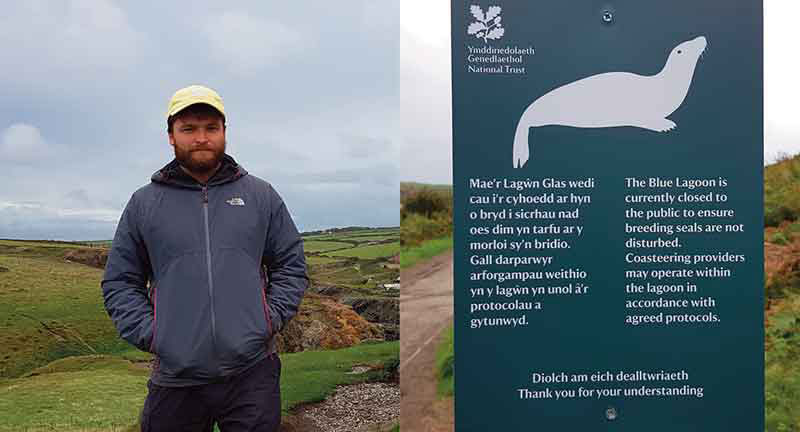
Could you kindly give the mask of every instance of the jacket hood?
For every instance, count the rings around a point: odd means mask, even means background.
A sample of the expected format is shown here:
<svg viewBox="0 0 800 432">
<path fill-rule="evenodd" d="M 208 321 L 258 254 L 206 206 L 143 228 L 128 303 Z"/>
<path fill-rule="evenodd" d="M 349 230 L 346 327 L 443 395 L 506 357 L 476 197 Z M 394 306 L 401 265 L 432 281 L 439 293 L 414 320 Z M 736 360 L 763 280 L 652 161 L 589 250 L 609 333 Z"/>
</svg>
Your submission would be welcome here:
<svg viewBox="0 0 800 432">
<path fill-rule="evenodd" d="M 176 158 L 154 173 L 151 177 L 151 181 L 168 185 L 173 186 L 197 189 L 201 188 L 202 184 L 185 172 L 180 166 Z M 247 171 L 243 168 L 228 154 L 224 154 L 222 159 L 220 168 L 215 173 L 208 181 L 208 186 L 213 186 L 235 181 L 247 174 Z"/>
</svg>

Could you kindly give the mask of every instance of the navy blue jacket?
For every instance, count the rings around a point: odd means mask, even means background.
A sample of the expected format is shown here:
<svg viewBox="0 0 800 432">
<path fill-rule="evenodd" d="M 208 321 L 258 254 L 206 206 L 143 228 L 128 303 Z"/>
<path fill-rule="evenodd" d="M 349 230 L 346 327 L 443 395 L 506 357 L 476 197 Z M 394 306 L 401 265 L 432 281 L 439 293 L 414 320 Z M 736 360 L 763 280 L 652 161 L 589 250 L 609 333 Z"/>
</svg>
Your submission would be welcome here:
<svg viewBox="0 0 800 432">
<path fill-rule="evenodd" d="M 151 183 L 137 190 L 128 202 L 117 227 L 101 284 L 106 309 L 122 338 L 138 348 L 155 354 L 158 361 L 151 378 L 156 385 L 181 386 L 202 384 L 243 371 L 274 351 L 274 337 L 296 313 L 308 283 L 302 240 L 282 200 L 270 184 L 246 172 L 226 154 L 221 167 L 204 186 L 183 171 L 175 160 L 152 175 Z"/>
</svg>

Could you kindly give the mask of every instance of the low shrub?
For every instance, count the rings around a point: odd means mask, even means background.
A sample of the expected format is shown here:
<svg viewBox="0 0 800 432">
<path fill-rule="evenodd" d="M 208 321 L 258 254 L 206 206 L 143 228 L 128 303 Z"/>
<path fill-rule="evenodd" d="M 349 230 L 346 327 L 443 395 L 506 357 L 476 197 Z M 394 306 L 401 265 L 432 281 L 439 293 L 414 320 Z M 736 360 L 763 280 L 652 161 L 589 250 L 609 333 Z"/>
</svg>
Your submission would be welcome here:
<svg viewBox="0 0 800 432">
<path fill-rule="evenodd" d="M 777 227 L 784 221 L 794 221 L 800 219 L 800 155 L 792 157 L 785 157 L 766 167 L 764 173 L 764 220 L 765 226 Z"/>
<path fill-rule="evenodd" d="M 452 396 L 454 392 L 454 329 L 452 325 L 443 332 L 441 343 L 437 346 L 436 359 L 436 373 L 438 384 L 438 392 L 440 396 Z"/>
<path fill-rule="evenodd" d="M 771 243 L 781 245 L 785 245 L 789 243 L 789 239 L 785 233 L 780 231 L 777 231 L 771 236 L 770 241 Z"/>
<path fill-rule="evenodd" d="M 429 217 L 414 213 L 407 214 L 401 221 L 401 245 L 404 247 L 420 245 L 425 240 L 449 236 L 452 234 L 452 218 L 451 214 L 443 212 L 433 214 Z"/>
</svg>

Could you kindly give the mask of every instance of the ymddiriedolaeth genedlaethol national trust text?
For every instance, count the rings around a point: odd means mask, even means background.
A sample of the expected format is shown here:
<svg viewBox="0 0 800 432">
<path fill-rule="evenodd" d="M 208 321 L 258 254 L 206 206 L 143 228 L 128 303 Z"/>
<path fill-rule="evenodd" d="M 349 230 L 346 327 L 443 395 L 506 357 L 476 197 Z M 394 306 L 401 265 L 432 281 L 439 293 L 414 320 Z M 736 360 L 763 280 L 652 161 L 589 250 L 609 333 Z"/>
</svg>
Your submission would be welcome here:
<svg viewBox="0 0 800 432">
<path fill-rule="evenodd" d="M 745 0 L 615 1 L 524 2 L 498 1 L 452 1 L 453 140 L 455 219 L 455 377 L 456 431 L 464 431 L 758 431 L 763 430 L 763 232 L 762 187 L 763 146 L 762 1 Z"/>
</svg>

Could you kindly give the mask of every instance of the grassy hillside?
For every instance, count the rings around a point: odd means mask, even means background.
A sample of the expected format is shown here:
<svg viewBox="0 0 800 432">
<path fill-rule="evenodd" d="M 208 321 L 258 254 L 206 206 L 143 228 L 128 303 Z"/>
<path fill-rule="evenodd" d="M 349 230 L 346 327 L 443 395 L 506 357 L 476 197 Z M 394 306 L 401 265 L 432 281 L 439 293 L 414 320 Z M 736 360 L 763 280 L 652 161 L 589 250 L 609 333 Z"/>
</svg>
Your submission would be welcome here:
<svg viewBox="0 0 800 432">
<path fill-rule="evenodd" d="M 764 173 L 765 181 L 764 188 L 765 226 L 775 227 L 783 223 L 797 220 L 800 215 L 800 155 L 790 158 L 786 158 L 766 167 Z"/>
<path fill-rule="evenodd" d="M 104 308 L 100 284 L 103 270 L 64 259 L 68 251 L 78 249 L 89 251 L 95 244 L 59 242 L 0 240 L 0 396 L 0 431 L 39 430 L 80 431 L 133 431 L 144 399 L 151 355 L 138 351 L 120 339 Z M 345 230 L 323 234 L 324 240 L 304 239 L 312 246 L 307 256 L 312 280 L 321 281 L 353 295 L 398 296 L 378 286 L 398 279 L 399 269 L 388 261 L 386 250 L 397 249 L 399 228 Z M 360 345 L 336 351 L 311 351 L 280 355 L 284 363 L 282 385 L 284 411 L 302 403 L 321 400 L 338 385 L 378 379 L 398 363 L 399 347 L 397 341 Z M 356 375 L 349 373 L 354 365 L 374 366 L 372 372 Z M 335 257 L 321 256 L 319 252 L 332 250 L 350 251 L 349 256 Z"/>
<path fill-rule="evenodd" d="M 64 256 L 68 250 L 90 248 L 76 243 L 5 240 L 0 240 L 0 343 L 0 378 L 18 377 L 36 368 L 65 357 L 80 355 L 133 355 L 134 350 L 124 341 L 120 339 L 104 308 L 100 285 L 102 270 L 66 260 Z M 395 282 L 400 271 L 387 260 L 398 252 L 398 228 L 373 230 L 351 230 L 329 234 L 335 241 L 306 241 L 315 245 L 309 253 L 310 275 L 314 282 L 326 286 L 338 286 L 342 292 L 353 296 L 364 295 L 397 296 L 397 293 L 388 292 L 379 284 Z M 329 256 L 321 256 L 320 251 L 337 250 Z"/>
<path fill-rule="evenodd" d="M 308 253 L 321 252 L 353 247 L 353 244 L 341 242 L 324 240 L 304 240 L 304 251 Z"/>
<path fill-rule="evenodd" d="M 55 360 L 72 355 L 105 354 L 120 354 L 130 349 L 127 343 L 118 338 L 116 330 L 104 310 L 100 286 L 102 271 L 80 264 L 67 262 L 62 258 L 65 251 L 76 246 L 57 243 L 20 242 L 3 240 L 0 244 L 0 267 L 6 268 L 0 280 L 0 346 L 4 347 L 0 361 L 0 377 L 15 377 Z"/>
<path fill-rule="evenodd" d="M 62 432 L 94 430 L 134 430 L 147 390 L 145 386 L 150 373 L 145 367 L 116 356 L 79 356 L 59 360 L 35 371 L 28 377 L 0 381 L 0 431 L 41 430 L 58 430 Z M 397 359 L 398 341 L 375 344 L 366 344 L 334 351 L 312 351 L 281 355 L 283 373 L 281 382 L 282 408 L 285 412 L 301 403 L 321 401 L 339 385 L 383 379 Z M 355 365 L 370 365 L 374 369 L 364 374 L 349 374 Z"/>
<path fill-rule="evenodd" d="M 337 256 L 352 257 L 369 260 L 370 259 L 390 257 L 396 255 L 399 251 L 399 241 L 360 246 L 355 248 L 343 250 L 339 250 L 325 254 L 329 256 Z"/>
<path fill-rule="evenodd" d="M 793 295 L 775 304 L 770 310 L 766 328 L 765 353 L 765 376 L 766 430 L 771 431 L 800 431 L 800 296 Z"/>
<path fill-rule="evenodd" d="M 800 155 L 792 158 L 787 158 L 765 167 L 764 177 L 765 233 L 765 293 L 767 307 L 765 325 L 765 376 L 766 430 L 772 432 L 784 431 L 791 432 L 800 432 L 800 219 Z"/>
<path fill-rule="evenodd" d="M 395 282 L 399 275 L 399 266 L 394 258 L 399 252 L 400 227 L 363 230 L 343 230 L 321 233 L 303 237 L 307 260 L 311 267 L 310 274 L 315 287 L 336 287 L 337 297 L 353 299 L 361 297 L 372 298 L 397 298 L 399 293 L 395 291 L 387 291 L 380 285 Z"/>
</svg>

